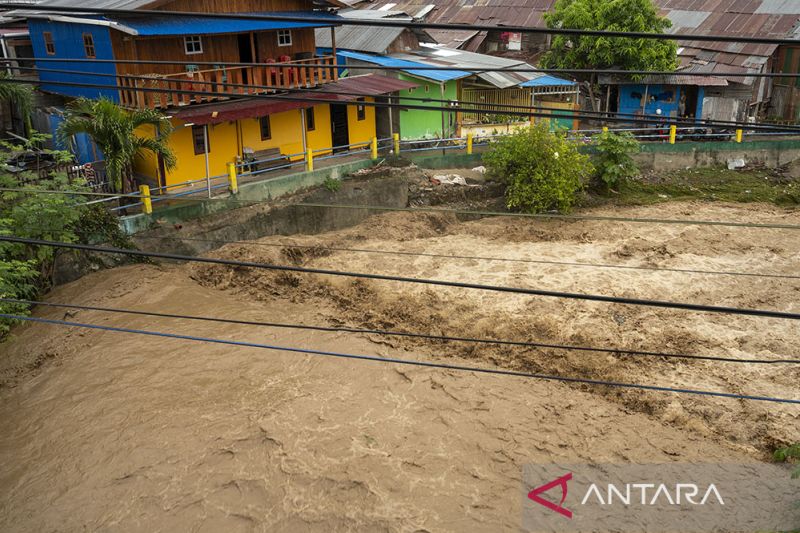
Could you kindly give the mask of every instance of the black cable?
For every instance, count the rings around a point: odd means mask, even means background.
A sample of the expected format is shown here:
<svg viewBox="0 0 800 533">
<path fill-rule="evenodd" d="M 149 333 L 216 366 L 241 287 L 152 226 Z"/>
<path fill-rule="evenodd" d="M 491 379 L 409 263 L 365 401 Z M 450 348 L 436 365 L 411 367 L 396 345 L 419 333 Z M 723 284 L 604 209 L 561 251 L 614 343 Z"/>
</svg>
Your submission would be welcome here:
<svg viewBox="0 0 800 533">
<path fill-rule="evenodd" d="M 783 78 L 800 78 L 800 73 L 755 72 L 751 73 L 735 72 L 703 72 L 678 70 L 670 71 L 609 69 L 571 69 L 536 67 L 482 67 L 469 70 L 475 73 L 502 72 L 565 74 L 603 74 L 627 76 L 662 76 L 673 75 L 702 77 Z M 272 63 L 217 61 L 189 61 L 129 59 L 62 58 L 40 57 L 16 57 L 4 59 L 0 58 L 0 63 L 13 63 L 18 61 L 55 62 L 108 63 L 116 64 L 157 65 L 184 65 L 217 66 L 221 64 L 231 67 L 261 67 L 288 68 L 301 66 L 308 67 L 333 68 L 331 64 L 317 63 Z M 465 71 L 464 67 L 417 65 L 406 67 L 375 65 L 361 65 L 341 64 L 336 67 L 348 70 L 374 70 Z M 20 68 L 13 65 L 11 68 Z"/>
<path fill-rule="evenodd" d="M 800 364 L 800 359 L 745 359 L 728 357 L 682 354 L 613 348 L 580 346 L 535 342 L 517 341 L 437 335 L 397 331 L 341 327 L 332 327 L 219 318 L 124 309 L 49 302 L 22 299 L 0 298 L 0 302 L 15 303 L 91 311 L 126 314 L 164 318 L 190 320 L 217 323 L 305 330 L 327 332 L 337 332 L 401 337 L 449 342 L 460 342 L 534 348 L 543 348 L 567 351 L 575 351 L 609 353 L 618 356 L 639 356 L 713 361 L 728 363 L 763 364 Z"/>
<path fill-rule="evenodd" d="M 562 261 L 463 255 L 457 254 L 443 254 L 374 249 L 339 247 L 316 245 L 304 245 L 293 243 L 284 244 L 278 243 L 266 243 L 258 241 L 210 239 L 186 237 L 176 235 L 165 236 L 134 235 L 135 239 L 153 240 L 199 242 L 221 244 L 233 244 L 277 248 L 293 248 L 345 252 L 434 258 L 441 259 L 452 259 L 499 262 L 568 266 L 607 269 L 616 269 L 706 275 L 716 275 L 746 277 L 778 279 L 800 279 L 800 275 L 791 275 L 726 271 L 718 271 L 624 265 Z"/>
<path fill-rule="evenodd" d="M 215 258 L 189 256 L 169 253 L 144 251 L 16 237 L 4 235 L 0 235 L 0 241 L 87 251 L 192 262 L 300 273 L 407 283 L 528 295 L 640 306 L 717 313 L 795 320 L 800 320 L 800 314 L 780 311 L 727 307 L 687 303 L 578 293 L 490 285 L 451 281 L 331 270 L 294 266 L 290 266 Z"/>
<path fill-rule="evenodd" d="M 550 375 L 440 363 L 336 352 L 256 343 L 194 336 L 100 325 L 7 314 L 0 314 L 0 318 L 11 320 L 33 322 L 56 325 L 151 336 L 157 337 L 262 349 L 367 361 L 415 366 L 448 370 L 463 371 L 487 374 L 520 377 L 569 383 L 675 393 L 728 398 L 734 399 L 793 404 L 800 404 L 800 400 L 709 391 L 666 387 L 581 378 Z"/>
<path fill-rule="evenodd" d="M 229 101 L 244 99 L 262 99 L 280 101 L 309 102 L 309 99 L 298 96 L 270 94 L 238 94 L 224 93 L 221 97 L 219 93 L 211 91 L 164 89 L 145 87 L 131 87 L 119 85 L 58 81 L 32 81 L 9 78 L 0 80 L 0 83 L 11 83 L 29 85 L 48 85 L 68 87 L 78 87 L 164 94 L 189 94 L 203 96 L 211 96 Z M 599 118 L 581 111 L 565 111 L 559 114 L 559 118 L 565 118 L 595 120 L 608 123 L 644 124 L 657 129 L 653 124 L 658 123 L 661 128 L 669 125 L 697 127 L 697 121 L 692 119 L 670 118 L 625 118 L 610 116 Z M 357 105 L 379 108 L 401 109 L 445 113 L 470 113 L 499 114 L 495 111 L 475 107 L 465 108 L 460 106 L 448 107 L 441 107 L 381 102 L 358 101 Z M 753 131 L 765 131 L 795 133 L 800 132 L 800 128 L 793 126 L 781 126 L 765 124 L 753 124 L 740 122 L 730 123 L 719 123 L 715 121 L 706 121 L 705 125 L 709 127 L 717 126 L 721 129 L 729 129 L 734 126 Z M 553 119 L 552 113 L 509 111 L 502 112 L 503 115 Z M 312 101 L 319 104 L 332 104 L 355 105 L 355 102 L 343 102 L 339 100 L 319 98 Z M 220 102 L 206 102 L 217 106 Z"/>
<path fill-rule="evenodd" d="M 111 16 L 162 17 L 177 17 L 290 22 L 316 22 L 351 26 L 396 27 L 414 29 L 466 30 L 479 31 L 497 31 L 498 26 L 490 24 L 456 24 L 425 22 L 413 22 L 387 19 L 375 20 L 348 19 L 334 16 L 328 18 L 281 14 L 259 14 L 213 13 L 158 10 L 139 10 L 79 7 L 39 6 L 21 3 L 0 3 L 0 9 L 15 10 L 22 10 L 27 18 L 46 18 L 46 12 L 65 12 L 71 14 L 102 14 Z M 798 40 L 785 38 L 751 37 L 724 35 L 678 34 L 558 28 L 538 28 L 521 26 L 505 25 L 501 27 L 506 32 L 535 34 L 607 37 L 616 37 L 634 39 L 698 41 L 785 45 L 794 46 L 798 44 Z"/>
<path fill-rule="evenodd" d="M 424 97 L 399 96 L 397 105 L 402 105 L 408 101 L 440 104 L 440 107 L 429 107 L 434 113 L 440 111 L 494 115 L 504 115 L 506 110 L 529 114 L 532 111 L 546 112 L 548 117 L 552 118 L 552 111 L 559 111 L 559 116 L 569 116 L 561 114 L 563 109 L 544 106 L 511 104 L 480 104 L 463 100 L 450 100 Z M 288 88 L 277 86 L 212 81 L 208 80 L 192 79 L 190 84 L 210 87 L 209 91 L 216 94 L 217 88 L 240 89 L 254 89 L 268 91 L 280 91 L 287 94 L 308 93 L 332 94 L 365 98 L 374 98 L 378 95 L 337 90 L 332 93 L 325 90 L 325 84 L 310 88 Z M 793 132 L 800 134 L 800 126 L 784 126 L 760 122 L 744 122 L 715 119 L 685 119 L 695 128 L 706 127 L 751 129 L 755 127 L 768 131 Z M 64 69 L 53 69 L 34 67 L 17 67 L 18 70 L 65 74 L 89 77 L 116 79 L 121 78 L 153 82 L 154 78 L 142 75 L 99 73 L 88 73 L 84 71 Z M 603 121 L 610 116 L 635 120 L 646 120 L 649 125 L 664 120 L 669 124 L 673 123 L 673 118 L 654 115 L 649 119 L 641 114 L 631 113 L 580 110 L 575 112 L 581 114 L 581 118 Z M 226 92 L 222 94 L 240 99 L 254 95 Z M 163 89 L 192 95 L 194 90 L 171 89 Z M 174 78 L 170 80 L 160 79 L 156 80 L 177 83 L 189 82 Z M 124 87 L 135 92 L 139 88 L 118 85 L 114 87 Z M 37 81 L 39 85 L 51 83 L 47 81 Z M 477 109 L 473 106 L 485 105 L 489 107 Z M 360 105 L 364 102 L 356 102 Z"/>
</svg>

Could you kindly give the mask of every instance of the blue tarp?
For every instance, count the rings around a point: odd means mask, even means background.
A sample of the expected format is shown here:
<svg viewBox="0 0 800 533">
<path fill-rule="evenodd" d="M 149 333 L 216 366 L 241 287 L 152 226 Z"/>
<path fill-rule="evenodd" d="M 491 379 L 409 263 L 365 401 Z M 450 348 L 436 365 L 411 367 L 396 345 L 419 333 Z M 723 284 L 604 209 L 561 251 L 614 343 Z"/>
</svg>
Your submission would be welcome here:
<svg viewBox="0 0 800 533">
<path fill-rule="evenodd" d="M 453 70 L 419 70 L 418 67 L 425 67 L 434 66 L 420 62 L 416 62 L 379 55 L 375 55 L 345 50 L 337 49 L 337 55 L 343 57 L 387 67 L 395 67 L 404 72 L 411 75 L 439 82 L 445 82 L 464 78 L 472 75 L 472 72 Z"/>
<path fill-rule="evenodd" d="M 520 84 L 520 87 L 530 87 L 553 86 L 573 86 L 577 85 L 577 82 L 564 79 L 549 75 L 544 75 Z"/>
<path fill-rule="evenodd" d="M 272 12 L 268 13 L 253 13 L 254 15 L 299 17 L 308 18 L 308 22 L 295 22 L 275 20 L 257 20 L 230 18 L 202 17 L 179 17 L 169 16 L 159 17 L 115 18 L 110 20 L 132 29 L 142 36 L 200 35 L 234 33 L 288 29 L 326 27 L 341 24 L 341 18 L 333 15 L 310 12 L 289 12 L 285 13 Z"/>
</svg>

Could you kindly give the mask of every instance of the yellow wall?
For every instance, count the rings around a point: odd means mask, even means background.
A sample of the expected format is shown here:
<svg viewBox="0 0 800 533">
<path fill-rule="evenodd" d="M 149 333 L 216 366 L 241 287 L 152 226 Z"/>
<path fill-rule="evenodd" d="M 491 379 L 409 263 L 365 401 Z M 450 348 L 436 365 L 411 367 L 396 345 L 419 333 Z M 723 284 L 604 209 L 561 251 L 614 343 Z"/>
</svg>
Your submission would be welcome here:
<svg viewBox="0 0 800 533">
<path fill-rule="evenodd" d="M 307 132 L 307 141 L 309 149 L 318 150 L 325 148 L 331 148 L 333 144 L 330 114 L 330 104 L 314 105 L 315 121 L 315 130 Z M 327 151 L 316 154 L 316 156 L 324 155 L 331 152 Z"/>
<path fill-rule="evenodd" d="M 255 152 L 271 148 L 279 148 L 282 155 L 303 153 L 303 146 L 301 124 L 301 111 L 296 109 L 276 114 L 270 116 L 271 139 L 261 141 L 260 124 L 259 118 L 239 120 L 242 137 L 242 146 L 252 148 Z M 292 158 L 299 159 L 302 157 Z"/>
<path fill-rule="evenodd" d="M 170 145 L 174 151 L 177 158 L 177 166 L 167 173 L 167 185 L 171 185 L 205 178 L 206 172 L 205 154 L 195 155 L 192 133 L 192 128 L 184 125 L 181 121 L 176 121 L 175 128 L 170 138 Z M 208 126 L 209 153 L 209 168 L 210 176 L 227 175 L 227 163 L 234 161 L 239 152 L 239 148 L 236 125 L 233 121 Z"/>
<path fill-rule="evenodd" d="M 153 152 L 147 151 L 141 151 L 134 161 L 133 167 L 134 173 L 146 177 L 148 182 L 152 186 L 158 187 L 158 158 Z M 155 138 L 155 126 L 149 125 L 139 127 L 135 130 L 135 134 L 144 138 Z"/>
<path fill-rule="evenodd" d="M 350 145 L 362 142 L 369 142 L 372 138 L 376 136 L 376 128 L 375 107 L 371 106 L 365 106 L 365 119 L 361 121 L 357 121 L 357 105 L 347 105 L 349 140 Z M 374 98 L 365 98 L 366 102 L 374 102 Z"/>
</svg>

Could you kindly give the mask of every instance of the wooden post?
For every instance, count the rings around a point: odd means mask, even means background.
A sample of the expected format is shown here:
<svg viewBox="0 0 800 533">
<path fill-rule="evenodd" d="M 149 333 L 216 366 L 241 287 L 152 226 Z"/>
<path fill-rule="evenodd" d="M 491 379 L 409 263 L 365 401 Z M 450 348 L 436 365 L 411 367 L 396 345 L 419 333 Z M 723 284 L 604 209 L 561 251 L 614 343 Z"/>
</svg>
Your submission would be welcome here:
<svg viewBox="0 0 800 533">
<path fill-rule="evenodd" d="M 609 129 L 608 126 L 603 126 L 602 128 L 602 132 L 604 133 L 608 133 Z"/>
<path fill-rule="evenodd" d="M 374 160 L 378 159 L 378 146 L 377 137 L 373 137 L 371 141 L 371 158 Z"/>
<path fill-rule="evenodd" d="M 235 162 L 229 162 L 227 165 L 228 169 L 229 187 L 231 193 L 234 194 L 238 193 L 238 180 Z"/>
<path fill-rule="evenodd" d="M 742 143 L 743 139 L 743 130 L 741 129 L 737 129 L 736 131 L 736 135 L 735 137 L 736 143 Z"/>
<path fill-rule="evenodd" d="M 140 185 L 140 193 L 142 197 L 143 209 L 144 213 L 149 215 L 153 213 L 152 205 L 151 194 L 149 186 L 145 185 Z"/>
<path fill-rule="evenodd" d="M 467 154 L 470 155 L 473 153 L 473 133 L 469 132 L 467 135 L 466 148 Z"/>
<path fill-rule="evenodd" d="M 677 127 L 676 125 L 672 125 L 670 126 L 670 130 L 669 143 L 671 144 L 675 144 L 676 140 Z"/>
<path fill-rule="evenodd" d="M 313 150 L 310 146 L 306 151 L 306 171 L 311 173 L 314 169 L 313 158 L 314 158 L 313 154 Z"/>
<path fill-rule="evenodd" d="M 394 152 L 395 156 L 399 155 L 400 151 L 400 138 L 399 133 L 395 133 L 393 134 L 393 138 Z"/>
</svg>

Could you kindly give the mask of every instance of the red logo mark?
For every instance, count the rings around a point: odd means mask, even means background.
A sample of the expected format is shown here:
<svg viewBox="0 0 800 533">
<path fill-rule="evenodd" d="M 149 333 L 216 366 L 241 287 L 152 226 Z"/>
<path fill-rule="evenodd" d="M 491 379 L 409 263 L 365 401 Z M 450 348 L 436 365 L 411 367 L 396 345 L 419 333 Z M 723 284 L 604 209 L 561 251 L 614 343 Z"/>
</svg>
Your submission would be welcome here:
<svg viewBox="0 0 800 533">
<path fill-rule="evenodd" d="M 568 489 L 567 482 L 572 479 L 572 473 L 567 474 L 539 487 L 535 488 L 528 494 L 528 498 L 537 503 L 568 518 L 572 519 L 572 512 L 562 506 L 567 497 Z M 541 497 L 539 495 L 557 486 L 560 486 L 562 494 L 560 502 L 558 505 Z"/>
</svg>

